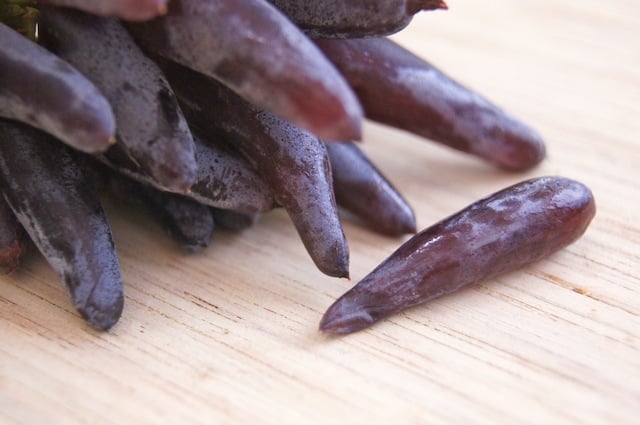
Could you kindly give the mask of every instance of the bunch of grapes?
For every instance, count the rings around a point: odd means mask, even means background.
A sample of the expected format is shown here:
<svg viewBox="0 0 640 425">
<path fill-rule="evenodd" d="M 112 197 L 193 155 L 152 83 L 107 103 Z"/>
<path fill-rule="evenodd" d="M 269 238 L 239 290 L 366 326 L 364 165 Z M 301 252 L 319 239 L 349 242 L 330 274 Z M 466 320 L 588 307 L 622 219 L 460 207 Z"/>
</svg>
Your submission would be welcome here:
<svg viewBox="0 0 640 425">
<path fill-rule="evenodd" d="M 340 222 L 337 205 L 358 216 L 374 230 L 391 236 L 416 232 L 415 216 L 407 202 L 356 145 L 365 118 L 403 129 L 514 171 L 530 169 L 542 160 L 546 151 L 540 135 L 484 98 L 456 82 L 435 67 L 384 37 L 405 27 L 419 10 L 447 9 L 443 0 L 17 0 L 0 2 L 0 142 L 0 260 L 7 270 L 15 268 L 24 249 L 24 230 L 63 280 L 78 311 L 92 327 L 106 331 L 118 321 L 123 308 L 123 286 L 112 236 L 98 197 L 101 190 L 148 206 L 182 245 L 196 251 L 207 245 L 215 225 L 236 229 L 248 227 L 262 214 L 278 206 L 286 209 L 316 267 L 330 276 L 348 277 L 348 249 Z"/>
</svg>

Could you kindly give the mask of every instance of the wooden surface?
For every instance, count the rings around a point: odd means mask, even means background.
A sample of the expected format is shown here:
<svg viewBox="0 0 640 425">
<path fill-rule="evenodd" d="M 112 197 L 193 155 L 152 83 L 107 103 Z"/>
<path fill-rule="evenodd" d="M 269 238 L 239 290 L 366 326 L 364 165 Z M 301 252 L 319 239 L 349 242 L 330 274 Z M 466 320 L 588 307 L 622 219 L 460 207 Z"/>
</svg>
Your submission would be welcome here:
<svg viewBox="0 0 640 425">
<path fill-rule="evenodd" d="M 351 249 L 351 282 L 328 278 L 316 271 L 283 212 L 269 213 L 253 228 L 241 234 L 218 233 L 212 246 L 200 255 L 183 255 L 148 218 L 108 206 L 126 283 L 126 308 L 120 323 L 109 333 L 95 333 L 78 318 L 57 278 L 39 256 L 32 251 L 20 270 L 0 281 L 0 423 L 129 423 L 364 423 L 504 423 L 634 424 L 640 421 L 640 118 L 640 7 L 638 1 L 552 0 L 450 0 L 450 11 L 422 15 L 396 39 L 541 130 L 548 144 L 548 158 L 541 167 L 523 175 L 500 172 L 478 161 L 400 132 L 369 124 L 364 148 L 414 205 L 420 229 L 491 192 L 528 177 L 555 174 L 576 178 L 592 188 L 599 206 L 596 218 L 583 239 L 548 260 L 398 315 L 363 332 L 341 338 L 326 338 L 315 330 L 323 311 L 341 294 L 393 251 L 403 240 L 380 237 L 348 221 L 345 226 Z"/>
</svg>

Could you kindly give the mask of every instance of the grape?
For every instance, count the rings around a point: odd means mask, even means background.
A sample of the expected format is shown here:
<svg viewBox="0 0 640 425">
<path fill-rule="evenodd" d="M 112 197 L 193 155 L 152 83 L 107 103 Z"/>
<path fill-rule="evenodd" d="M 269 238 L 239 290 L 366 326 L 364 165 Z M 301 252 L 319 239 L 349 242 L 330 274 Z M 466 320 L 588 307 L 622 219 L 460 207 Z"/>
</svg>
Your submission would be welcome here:
<svg viewBox="0 0 640 425">
<path fill-rule="evenodd" d="M 150 176 L 161 186 L 169 190 L 187 191 L 193 184 L 196 176 L 196 162 L 193 138 L 170 87 L 157 65 L 142 52 L 122 25 L 113 18 L 98 17 L 80 12 L 49 7 L 41 10 L 42 41 L 53 51 L 93 81 L 112 106 L 118 126 L 116 133 L 117 144 L 105 154 L 109 156 L 117 152 L 130 158 L 142 172 Z"/>
<path fill-rule="evenodd" d="M 503 168 L 514 170 L 526 170 L 538 164 L 545 156 L 544 142 L 535 131 L 503 111 L 476 93 L 462 86 L 428 63 L 390 40 L 384 39 L 363 39 L 359 40 L 318 40 L 317 43 L 345 76 L 361 101 L 367 117 L 379 122 L 410 131 L 432 140 L 480 157 Z"/>
<path fill-rule="evenodd" d="M 5 119 L 0 119 L 0 180 L 4 195 L 17 218 L 48 262 L 66 284 L 76 309 L 95 329 L 106 330 L 115 324 L 121 315 L 124 301 L 122 280 L 111 231 L 97 195 L 85 177 L 72 152 L 49 135 L 29 126 Z"/>
<path fill-rule="evenodd" d="M 343 2 L 290 0 L 142 0 L 47 0 L 38 14 L 18 3 L 0 10 L 0 19 L 13 24 L 20 32 L 0 23 L 0 180 L 0 189 L 7 203 L 0 199 L 0 264 L 12 270 L 23 251 L 22 226 L 69 289 L 73 304 L 91 326 L 104 331 L 115 324 L 123 309 L 123 289 L 115 247 L 97 195 L 101 186 L 130 205 L 144 204 L 183 247 L 196 251 L 208 245 L 215 226 L 244 230 L 277 205 L 285 208 L 312 260 L 323 273 L 339 277 L 349 276 L 349 253 L 336 202 L 380 233 L 391 235 L 416 232 L 416 220 L 410 205 L 352 142 L 360 138 L 363 116 L 425 137 L 482 158 L 502 168 L 520 171 L 537 165 L 545 156 L 544 142 L 536 132 L 436 68 L 391 41 L 379 37 L 403 28 L 417 11 L 447 7 L 442 0 L 348 0 Z M 327 332 L 339 333 L 355 331 L 408 306 L 533 261 L 570 243 L 582 234 L 596 209 L 589 191 L 579 183 L 563 178 L 544 178 L 509 188 L 418 234 L 327 311 L 320 327 Z M 35 20 L 39 19 L 40 45 L 33 41 Z M 308 36 L 350 39 L 311 40 Z"/>
<path fill-rule="evenodd" d="M 172 0 L 169 5 L 169 13 L 162 18 L 129 26 L 137 39 L 146 49 L 217 79 L 257 106 L 327 139 L 358 139 L 361 135 L 362 109 L 343 78 L 307 37 L 280 12 L 263 0 Z"/>
<path fill-rule="evenodd" d="M 348 249 L 339 218 L 332 188 L 332 180 L 328 155 L 323 143 L 315 136 L 267 112 L 257 109 L 220 83 L 175 64 L 165 64 L 163 68 L 183 106 L 185 113 L 192 123 L 212 137 L 216 135 L 226 140 L 246 158 L 269 185 L 276 199 L 288 212 L 309 254 L 320 270 L 331 276 L 346 277 L 348 273 Z"/>
<path fill-rule="evenodd" d="M 409 233 L 416 233 L 416 220 L 411 206 L 356 145 L 352 143 L 327 143 L 326 148 L 329 154 L 334 182 L 334 190 L 338 204 L 367 223 L 371 229 L 380 233 L 394 236 Z"/>
<path fill-rule="evenodd" d="M 563 177 L 543 177 L 519 183 L 480 200 L 414 236 L 400 247 L 354 287 L 337 300 L 325 313 L 320 324 L 320 329 L 328 333 L 345 334 L 363 329 L 382 319 L 400 311 L 455 291 L 469 285 L 513 270 L 539 260 L 572 243 L 582 235 L 595 214 L 595 205 L 592 192 L 580 183 Z"/>
<path fill-rule="evenodd" d="M 417 12 L 422 10 L 447 9 L 444 0 L 268 0 L 281 10 L 294 22 L 311 37 L 320 38 L 341 38 L 378 37 L 392 34 L 406 27 Z"/>
<path fill-rule="evenodd" d="M 109 103 L 94 85 L 70 65 L 51 53 L 24 37 L 0 22 L 0 112 L 0 117 L 19 120 L 48 132 L 77 149 L 87 152 L 97 152 L 106 150 L 114 142 L 115 120 Z"/>
</svg>

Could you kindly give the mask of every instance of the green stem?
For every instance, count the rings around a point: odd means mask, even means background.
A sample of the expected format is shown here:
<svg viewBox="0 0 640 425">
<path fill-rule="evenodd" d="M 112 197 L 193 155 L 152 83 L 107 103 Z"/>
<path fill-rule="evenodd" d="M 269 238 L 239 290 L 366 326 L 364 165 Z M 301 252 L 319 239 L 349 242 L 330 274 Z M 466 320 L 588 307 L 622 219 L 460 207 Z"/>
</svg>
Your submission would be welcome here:
<svg viewBox="0 0 640 425">
<path fill-rule="evenodd" d="M 35 32 L 38 15 L 38 10 L 36 6 L 36 2 L 32 0 L 5 0 L 0 5 L 0 21 L 21 33 L 31 39 L 35 39 Z"/>
</svg>

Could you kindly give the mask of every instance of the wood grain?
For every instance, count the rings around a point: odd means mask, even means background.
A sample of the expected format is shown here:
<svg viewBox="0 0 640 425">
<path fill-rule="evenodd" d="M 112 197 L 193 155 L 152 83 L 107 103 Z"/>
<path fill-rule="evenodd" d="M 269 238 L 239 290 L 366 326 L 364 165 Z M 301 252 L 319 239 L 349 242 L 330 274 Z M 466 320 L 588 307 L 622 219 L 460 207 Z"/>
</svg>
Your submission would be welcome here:
<svg viewBox="0 0 640 425">
<path fill-rule="evenodd" d="M 0 281 L 0 424 L 93 423 L 343 423 L 534 423 L 635 424 L 640 416 L 640 170 L 640 6 L 637 1 L 551 0 L 492 1 L 450 0 L 450 11 L 422 15 L 395 39 L 538 128 L 548 141 L 548 158 L 542 166 L 524 175 L 498 171 L 473 159 L 398 131 L 371 124 L 366 127 L 364 149 L 414 205 L 420 229 L 495 190 L 532 176 L 556 174 L 578 179 L 593 188 L 599 213 L 584 238 L 546 261 L 403 313 L 360 333 L 341 338 L 326 338 L 315 330 L 325 308 L 398 246 L 402 240 L 378 236 L 349 221 L 345 224 L 352 254 L 352 282 L 327 278 L 314 269 L 287 217 L 280 211 L 265 215 L 256 226 L 240 234 L 218 232 L 212 246 L 200 255 L 184 255 L 144 216 L 121 207 L 107 206 L 119 251 L 127 296 L 124 316 L 111 333 L 95 333 L 80 320 L 53 272 L 33 250 L 19 270 Z"/>
</svg>

